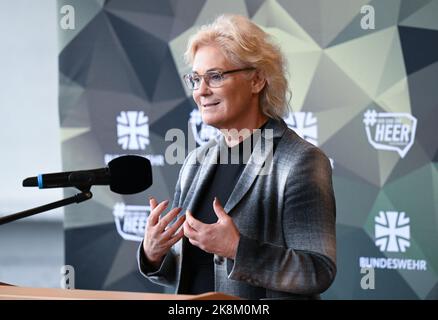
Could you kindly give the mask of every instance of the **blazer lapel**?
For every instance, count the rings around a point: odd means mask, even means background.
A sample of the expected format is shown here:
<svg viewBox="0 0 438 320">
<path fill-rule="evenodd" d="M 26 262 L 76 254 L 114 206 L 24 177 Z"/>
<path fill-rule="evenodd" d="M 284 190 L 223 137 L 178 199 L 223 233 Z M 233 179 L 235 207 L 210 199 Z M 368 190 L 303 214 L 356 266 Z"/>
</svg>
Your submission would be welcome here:
<svg viewBox="0 0 438 320">
<path fill-rule="evenodd" d="M 201 161 L 200 168 L 198 165 L 196 168 L 197 172 L 191 184 L 181 207 L 192 212 L 193 214 L 193 209 L 200 196 L 211 176 L 214 171 L 214 166 L 217 161 L 217 157 L 219 153 L 219 149 L 216 140 L 210 141 L 204 150 L 208 150 L 206 155 Z M 188 240 L 187 237 L 183 237 L 182 242 L 182 247 L 180 253 L 180 268 L 182 268 L 184 259 L 184 251 L 188 244 Z M 181 280 L 179 277 L 177 287 L 177 292 L 180 292 L 180 286 Z M 181 276 L 181 272 L 179 276 Z"/>
<path fill-rule="evenodd" d="M 217 158 L 219 153 L 219 149 L 216 140 L 211 147 L 207 148 L 208 152 L 203 160 L 201 160 L 201 167 L 199 168 L 195 178 L 191 185 L 183 203 L 182 207 L 192 212 L 194 204 L 198 201 L 200 196 L 202 192 L 206 187 L 207 182 L 210 180 L 212 173 L 214 173 L 214 167 L 217 162 Z"/>
<path fill-rule="evenodd" d="M 229 213 L 239 202 L 248 191 L 258 176 L 270 174 L 272 169 L 274 138 L 278 138 L 282 136 L 287 127 L 284 121 L 277 121 L 273 119 L 270 119 L 255 147 L 241 175 L 224 208 L 225 212 Z"/>
</svg>

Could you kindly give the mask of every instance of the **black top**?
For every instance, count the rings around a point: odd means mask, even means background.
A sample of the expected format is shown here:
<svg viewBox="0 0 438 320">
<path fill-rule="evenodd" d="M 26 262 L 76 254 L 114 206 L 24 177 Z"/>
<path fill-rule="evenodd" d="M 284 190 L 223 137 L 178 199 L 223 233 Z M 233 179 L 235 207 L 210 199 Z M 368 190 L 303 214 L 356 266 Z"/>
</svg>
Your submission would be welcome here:
<svg viewBox="0 0 438 320">
<path fill-rule="evenodd" d="M 217 222 L 217 217 L 213 209 L 213 203 L 214 197 L 217 197 L 222 205 L 225 206 L 242 172 L 257 141 L 258 135 L 254 136 L 252 135 L 246 139 L 251 139 L 251 152 L 244 152 L 244 148 L 249 141 L 241 142 L 237 145 L 228 149 L 228 159 L 227 164 L 220 164 L 219 159 L 207 184 L 209 186 L 202 197 L 202 201 L 198 202 L 193 209 L 193 213 L 194 217 L 204 223 L 212 224 Z M 183 272 L 181 293 L 192 294 L 199 294 L 207 292 L 214 291 L 214 268 L 213 255 L 202 250 L 188 242 L 187 240 L 183 259 L 185 272 Z M 266 122 L 260 129 L 264 129 Z"/>
</svg>

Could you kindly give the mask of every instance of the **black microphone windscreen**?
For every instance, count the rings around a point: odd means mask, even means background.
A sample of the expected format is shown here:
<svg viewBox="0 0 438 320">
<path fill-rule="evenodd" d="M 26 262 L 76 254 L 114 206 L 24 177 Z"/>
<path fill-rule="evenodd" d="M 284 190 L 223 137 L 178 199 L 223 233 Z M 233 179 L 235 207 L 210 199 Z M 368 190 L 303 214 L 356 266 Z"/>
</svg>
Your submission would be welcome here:
<svg viewBox="0 0 438 320">
<path fill-rule="evenodd" d="M 22 185 L 24 187 L 33 187 L 38 186 L 38 182 L 37 177 L 30 177 L 23 180 Z"/>
<path fill-rule="evenodd" d="M 121 194 L 132 194 L 144 191 L 152 185 L 152 170 L 150 161 L 144 157 L 132 155 L 126 155 L 114 159 L 108 163 L 111 178 L 110 179 L 110 189 L 114 192 Z"/>
</svg>

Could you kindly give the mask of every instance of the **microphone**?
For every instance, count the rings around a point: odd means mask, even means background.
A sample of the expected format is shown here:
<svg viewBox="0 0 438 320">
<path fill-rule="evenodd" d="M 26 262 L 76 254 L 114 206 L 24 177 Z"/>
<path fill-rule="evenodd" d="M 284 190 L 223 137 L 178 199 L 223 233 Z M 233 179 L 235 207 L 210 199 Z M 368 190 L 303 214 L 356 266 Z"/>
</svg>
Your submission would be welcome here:
<svg viewBox="0 0 438 320">
<path fill-rule="evenodd" d="M 132 194 L 144 191 L 152 185 L 152 171 L 150 161 L 144 157 L 132 155 L 127 155 L 113 159 L 108 163 L 108 167 L 97 169 L 55 173 L 41 174 L 36 177 L 30 177 L 23 180 L 23 187 L 37 187 L 40 189 L 50 188 L 75 187 L 81 190 L 89 188 L 93 185 L 109 185 L 111 191 L 121 194 Z"/>
</svg>

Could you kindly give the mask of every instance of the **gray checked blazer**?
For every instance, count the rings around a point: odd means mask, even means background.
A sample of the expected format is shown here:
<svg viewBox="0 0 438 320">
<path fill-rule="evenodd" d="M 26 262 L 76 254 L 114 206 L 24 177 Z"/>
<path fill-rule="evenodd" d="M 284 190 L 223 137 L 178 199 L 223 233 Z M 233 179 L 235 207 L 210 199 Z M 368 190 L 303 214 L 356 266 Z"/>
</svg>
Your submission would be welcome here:
<svg viewBox="0 0 438 320">
<path fill-rule="evenodd" d="M 332 183 L 330 162 L 321 150 L 301 138 L 283 122 L 270 118 L 224 208 L 231 217 L 239 230 L 241 236 L 235 260 L 214 255 L 215 291 L 250 299 L 301 299 L 316 298 L 332 284 L 336 273 L 335 201 Z M 206 144 L 192 151 L 187 157 L 180 171 L 174 196 L 173 207 L 183 207 L 182 213 L 193 208 L 198 201 L 202 201 L 202 195 L 218 155 L 225 141 L 221 134 L 220 139 L 210 141 Z M 145 259 L 141 243 L 137 257 L 141 273 L 151 281 L 161 285 L 174 287 L 175 293 L 181 292 L 180 283 L 183 263 L 185 243 L 188 239 L 184 237 L 167 254 L 158 270 L 153 270 L 151 265 Z M 273 153 L 274 138 L 277 142 L 275 152 Z M 196 157 L 203 158 L 201 162 Z"/>
</svg>

